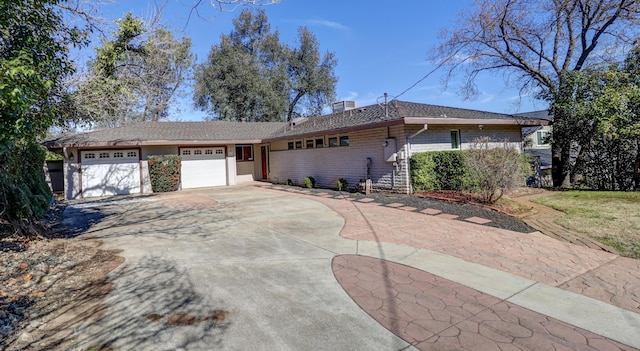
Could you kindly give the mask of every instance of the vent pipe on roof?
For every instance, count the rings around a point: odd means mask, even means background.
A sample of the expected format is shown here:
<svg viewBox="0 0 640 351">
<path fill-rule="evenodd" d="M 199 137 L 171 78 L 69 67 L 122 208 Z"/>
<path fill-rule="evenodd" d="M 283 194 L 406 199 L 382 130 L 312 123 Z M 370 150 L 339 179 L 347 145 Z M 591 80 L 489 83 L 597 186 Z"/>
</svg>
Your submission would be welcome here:
<svg viewBox="0 0 640 351">
<path fill-rule="evenodd" d="M 388 95 L 385 91 L 384 95 L 385 103 L 384 101 L 385 113 L 385 117 L 388 117 Z"/>
</svg>

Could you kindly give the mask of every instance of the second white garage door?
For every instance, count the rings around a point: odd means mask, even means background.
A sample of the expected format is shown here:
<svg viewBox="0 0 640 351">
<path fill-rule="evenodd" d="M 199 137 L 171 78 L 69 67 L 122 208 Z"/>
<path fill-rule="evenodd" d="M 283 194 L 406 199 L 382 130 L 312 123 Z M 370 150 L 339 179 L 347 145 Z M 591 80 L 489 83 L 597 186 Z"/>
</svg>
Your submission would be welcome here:
<svg viewBox="0 0 640 351">
<path fill-rule="evenodd" d="M 204 148 L 182 148 L 180 153 L 182 158 L 181 177 L 182 189 L 205 187 L 220 186 L 227 186 L 227 175 L 225 153 L 225 147 L 206 147 Z"/>
</svg>

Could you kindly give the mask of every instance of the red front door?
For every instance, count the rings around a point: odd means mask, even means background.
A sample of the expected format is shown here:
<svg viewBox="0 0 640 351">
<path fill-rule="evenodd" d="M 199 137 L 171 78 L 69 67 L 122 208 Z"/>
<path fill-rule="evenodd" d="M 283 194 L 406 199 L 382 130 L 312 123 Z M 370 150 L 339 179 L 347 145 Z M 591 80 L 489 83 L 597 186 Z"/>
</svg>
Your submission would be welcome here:
<svg viewBox="0 0 640 351">
<path fill-rule="evenodd" d="M 267 157 L 267 146 L 261 146 L 261 154 L 262 174 L 262 179 L 265 180 L 267 179 L 268 172 Z"/>
</svg>

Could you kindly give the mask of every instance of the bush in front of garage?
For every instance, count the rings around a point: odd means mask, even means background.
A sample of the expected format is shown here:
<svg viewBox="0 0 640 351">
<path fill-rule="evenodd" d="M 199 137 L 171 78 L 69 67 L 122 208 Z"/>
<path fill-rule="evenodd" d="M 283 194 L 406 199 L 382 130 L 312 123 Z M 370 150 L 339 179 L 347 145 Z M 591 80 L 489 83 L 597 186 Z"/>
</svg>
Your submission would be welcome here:
<svg viewBox="0 0 640 351">
<path fill-rule="evenodd" d="M 52 197 L 52 193 L 45 180 L 43 166 L 45 161 L 46 149 L 37 143 L 27 142 L 5 147 L 0 146 L 0 238 L 13 234 L 25 236 L 32 236 L 38 234 L 37 220 L 42 218 L 48 211 Z"/>
<path fill-rule="evenodd" d="M 150 180 L 153 192 L 166 192 L 177 191 L 179 186 L 181 175 L 181 157 L 177 155 L 159 155 L 155 156 L 148 156 L 147 158 L 149 170 Z"/>
</svg>

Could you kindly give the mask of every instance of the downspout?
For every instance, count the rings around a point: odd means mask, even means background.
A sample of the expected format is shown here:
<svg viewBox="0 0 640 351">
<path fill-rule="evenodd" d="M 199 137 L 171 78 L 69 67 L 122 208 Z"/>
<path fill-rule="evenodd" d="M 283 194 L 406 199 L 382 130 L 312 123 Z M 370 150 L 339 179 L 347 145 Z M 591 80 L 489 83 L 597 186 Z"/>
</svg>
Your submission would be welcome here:
<svg viewBox="0 0 640 351">
<path fill-rule="evenodd" d="M 407 138 L 406 142 L 407 152 L 407 171 L 406 180 L 408 185 L 408 189 L 410 194 L 413 193 L 413 189 L 410 176 L 411 172 L 411 168 L 410 161 L 412 155 L 411 146 L 411 140 L 420 134 L 428 130 L 428 124 L 424 124 L 423 128 L 408 137 Z"/>
</svg>

